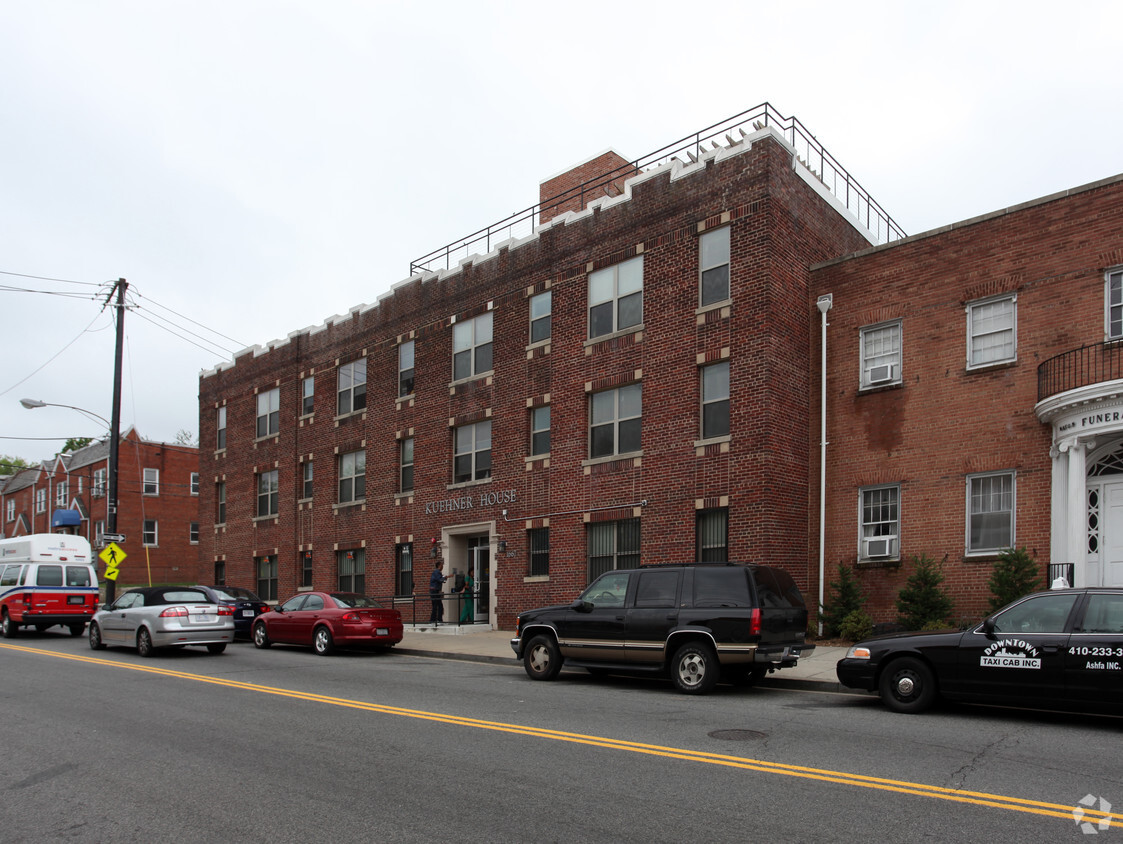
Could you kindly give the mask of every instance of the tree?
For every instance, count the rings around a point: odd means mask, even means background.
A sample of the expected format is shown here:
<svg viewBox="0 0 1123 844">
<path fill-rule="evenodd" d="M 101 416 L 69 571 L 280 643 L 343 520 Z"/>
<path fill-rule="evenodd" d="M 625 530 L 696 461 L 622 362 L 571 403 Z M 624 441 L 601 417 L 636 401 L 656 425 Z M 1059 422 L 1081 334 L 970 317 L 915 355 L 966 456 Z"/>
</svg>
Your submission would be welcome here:
<svg viewBox="0 0 1123 844">
<path fill-rule="evenodd" d="M 6 455 L 0 455 L 0 475 L 7 475 L 14 474 L 23 469 L 30 468 L 31 464 L 18 457 Z"/>
<path fill-rule="evenodd" d="M 907 630 L 914 631 L 938 629 L 949 625 L 953 610 L 953 602 L 943 586 L 944 577 L 940 564 L 925 554 L 913 556 L 914 569 L 897 598 L 898 622 Z"/>
<path fill-rule="evenodd" d="M 175 436 L 175 444 L 193 447 L 197 447 L 198 441 L 195 435 L 192 431 L 185 429 L 180 429 Z"/>
<path fill-rule="evenodd" d="M 839 580 L 829 582 L 831 592 L 821 617 L 825 636 L 832 638 L 840 636 L 843 622 L 851 613 L 862 610 L 866 597 L 862 592 L 851 567 L 839 563 Z"/>
<path fill-rule="evenodd" d="M 89 437 L 76 437 L 67 439 L 60 453 L 72 453 L 77 451 L 93 442 L 93 439 Z"/>
<path fill-rule="evenodd" d="M 1024 596 L 1040 589 L 1043 585 L 1038 564 L 1024 548 L 1007 548 L 1000 552 L 988 583 L 992 596 L 990 600 L 990 610 L 994 611 Z"/>
</svg>

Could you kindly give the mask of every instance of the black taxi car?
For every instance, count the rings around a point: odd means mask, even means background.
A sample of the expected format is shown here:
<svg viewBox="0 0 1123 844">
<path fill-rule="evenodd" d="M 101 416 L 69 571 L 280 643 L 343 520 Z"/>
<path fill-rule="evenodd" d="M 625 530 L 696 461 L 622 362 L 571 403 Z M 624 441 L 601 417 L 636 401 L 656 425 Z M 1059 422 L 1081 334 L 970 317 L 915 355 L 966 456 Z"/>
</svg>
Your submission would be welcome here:
<svg viewBox="0 0 1123 844">
<path fill-rule="evenodd" d="M 808 613 L 798 587 L 785 570 L 763 565 L 724 563 L 676 565 L 650 565 L 635 569 L 616 569 L 600 575 L 573 603 L 520 613 L 511 646 L 531 679 L 547 681 L 556 677 L 563 663 L 595 673 L 636 671 L 669 674 L 678 689 L 686 694 L 704 694 L 712 689 L 722 674 L 733 683 L 749 684 L 773 670 L 796 665 L 799 655 L 814 648 L 805 643 Z"/>
<path fill-rule="evenodd" d="M 927 709 L 939 698 L 957 701 L 1123 714 L 1123 588 L 1068 588 L 1029 595 L 1004 607 L 976 625 L 961 631 L 880 636 L 855 644 L 837 664 L 836 673 L 843 686 L 878 692 L 885 705 L 898 712 L 915 713 Z"/>
</svg>

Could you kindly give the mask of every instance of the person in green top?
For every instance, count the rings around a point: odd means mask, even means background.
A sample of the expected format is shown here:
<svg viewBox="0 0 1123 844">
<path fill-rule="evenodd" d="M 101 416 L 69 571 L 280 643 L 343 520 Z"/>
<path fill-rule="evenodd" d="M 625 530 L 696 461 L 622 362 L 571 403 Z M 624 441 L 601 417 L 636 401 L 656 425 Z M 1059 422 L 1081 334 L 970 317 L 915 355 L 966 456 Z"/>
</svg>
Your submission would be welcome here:
<svg viewBox="0 0 1123 844">
<path fill-rule="evenodd" d="M 474 601 L 473 592 L 474 588 L 473 567 L 469 566 L 464 579 L 464 583 L 461 593 L 461 611 L 459 619 L 460 623 L 470 623 L 474 621 Z"/>
</svg>

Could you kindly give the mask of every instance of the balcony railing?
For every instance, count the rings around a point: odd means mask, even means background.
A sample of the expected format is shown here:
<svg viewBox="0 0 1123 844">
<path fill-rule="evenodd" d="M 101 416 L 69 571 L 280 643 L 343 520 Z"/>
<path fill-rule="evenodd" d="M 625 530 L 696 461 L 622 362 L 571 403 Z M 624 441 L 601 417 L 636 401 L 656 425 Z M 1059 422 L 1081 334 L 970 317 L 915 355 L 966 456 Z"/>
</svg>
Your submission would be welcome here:
<svg viewBox="0 0 1123 844">
<path fill-rule="evenodd" d="M 1055 356 L 1041 363 L 1038 368 L 1038 401 L 1069 390 L 1123 378 L 1123 343 L 1097 343 L 1083 346 Z"/>
<path fill-rule="evenodd" d="M 685 163 L 698 160 L 703 153 L 715 148 L 739 143 L 745 136 L 766 126 L 775 127 L 795 149 L 798 157 L 849 212 L 881 243 L 903 238 L 905 233 L 888 214 L 815 138 L 797 118 L 782 116 L 767 102 L 706 128 L 533 206 L 447 245 L 411 262 L 410 275 L 451 268 L 472 254 L 488 254 L 496 244 L 515 238 L 526 237 L 535 231 L 542 212 L 579 199 L 579 207 L 584 208 L 586 197 L 593 198 L 616 193 L 613 183 L 667 163 L 676 157 Z"/>
</svg>

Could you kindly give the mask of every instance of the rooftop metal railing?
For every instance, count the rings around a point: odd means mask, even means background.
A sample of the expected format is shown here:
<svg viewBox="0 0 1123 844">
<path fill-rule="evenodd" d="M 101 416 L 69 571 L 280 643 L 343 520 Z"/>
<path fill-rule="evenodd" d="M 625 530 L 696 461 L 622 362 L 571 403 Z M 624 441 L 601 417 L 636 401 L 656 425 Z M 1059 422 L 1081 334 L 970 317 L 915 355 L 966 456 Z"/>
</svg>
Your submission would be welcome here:
<svg viewBox="0 0 1123 844">
<path fill-rule="evenodd" d="M 535 231 L 542 213 L 578 199 L 580 209 L 585 207 L 587 197 L 603 197 L 614 182 L 665 164 L 676 158 L 685 163 L 697 161 L 704 152 L 738 143 L 749 134 L 767 126 L 776 128 L 795 149 L 798 157 L 849 212 L 881 243 L 905 237 L 905 233 L 890 216 L 805 127 L 797 118 L 784 116 L 766 102 L 744 112 L 700 130 L 679 140 L 466 236 L 411 262 L 410 275 L 451 268 L 472 254 L 488 254 L 495 245 L 510 239 L 526 237 Z"/>
<path fill-rule="evenodd" d="M 1041 363 L 1038 367 L 1038 402 L 1063 392 L 1085 386 L 1123 378 L 1123 344 L 1114 342 L 1089 344 L 1057 355 Z"/>
</svg>

